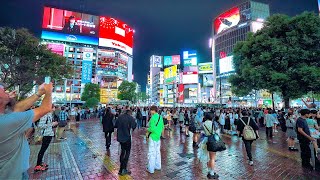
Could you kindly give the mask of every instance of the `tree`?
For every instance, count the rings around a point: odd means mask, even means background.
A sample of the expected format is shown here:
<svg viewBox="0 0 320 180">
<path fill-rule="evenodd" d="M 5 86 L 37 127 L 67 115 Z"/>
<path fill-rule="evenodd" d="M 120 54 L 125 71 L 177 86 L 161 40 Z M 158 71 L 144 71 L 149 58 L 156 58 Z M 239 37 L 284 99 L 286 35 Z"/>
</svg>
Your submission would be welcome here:
<svg viewBox="0 0 320 180">
<path fill-rule="evenodd" d="M 319 92 L 320 84 L 320 18 L 316 14 L 306 12 L 293 18 L 285 15 L 274 15 L 268 18 L 263 28 L 255 34 L 249 34 L 245 42 L 240 42 L 235 46 L 233 60 L 236 74 L 231 76 L 229 80 L 232 85 L 232 90 L 236 95 L 241 96 L 246 95 L 253 90 L 258 90 L 265 89 L 272 93 L 279 92 L 282 96 L 285 102 L 285 107 L 289 108 L 289 98 L 299 98 L 310 91 Z"/>
<path fill-rule="evenodd" d="M 83 92 L 81 98 L 82 101 L 86 101 L 91 98 L 95 98 L 99 100 L 100 98 L 100 88 L 98 84 L 88 83 L 84 85 L 86 86 L 85 87 Z"/>
<path fill-rule="evenodd" d="M 8 28 L 0 28 L 0 81 L 2 81 L 8 85 L 9 89 L 19 86 L 20 96 L 23 96 L 31 91 L 35 84 L 34 82 L 38 83 L 43 82 L 45 76 L 50 76 L 53 81 L 58 81 L 64 78 L 69 78 L 73 72 L 71 65 L 68 64 L 66 58 L 62 56 L 56 54 L 47 49 L 47 45 L 40 44 L 40 41 L 36 37 L 29 33 L 27 29 L 20 29 L 16 30 Z"/>
<path fill-rule="evenodd" d="M 119 87 L 118 90 L 118 99 L 123 100 L 125 100 L 134 101 L 137 95 L 135 91 L 136 91 L 136 88 L 137 84 L 135 82 L 123 81 Z"/>
<path fill-rule="evenodd" d="M 98 105 L 99 103 L 99 99 L 95 98 L 97 97 L 92 97 L 88 99 L 87 99 L 85 104 L 85 108 L 86 107 L 92 108 Z"/>
</svg>

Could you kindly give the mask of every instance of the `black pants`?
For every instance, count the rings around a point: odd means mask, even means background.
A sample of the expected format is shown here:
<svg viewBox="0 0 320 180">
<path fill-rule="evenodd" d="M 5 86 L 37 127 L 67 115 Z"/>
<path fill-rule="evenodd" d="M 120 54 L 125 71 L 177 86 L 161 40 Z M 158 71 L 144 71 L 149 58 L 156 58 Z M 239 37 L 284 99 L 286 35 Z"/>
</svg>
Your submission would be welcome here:
<svg viewBox="0 0 320 180">
<path fill-rule="evenodd" d="M 270 138 L 272 139 L 273 135 L 272 133 L 273 129 L 272 127 L 266 127 L 266 135 L 267 139 Z"/>
<path fill-rule="evenodd" d="M 311 150 L 309 146 L 309 143 L 305 142 L 300 142 L 301 157 L 302 161 L 302 166 L 305 167 L 309 167 L 311 166 L 310 162 L 311 156 Z"/>
<path fill-rule="evenodd" d="M 126 142 L 120 142 L 121 148 L 120 163 L 120 172 L 125 169 L 127 169 L 127 166 L 129 158 L 131 147 L 131 139 Z"/>
<path fill-rule="evenodd" d="M 173 118 L 174 125 L 178 125 L 177 124 L 178 119 L 177 118 Z"/>
<path fill-rule="evenodd" d="M 147 119 L 146 116 L 143 116 L 142 119 L 142 127 L 146 127 L 146 122 L 147 124 L 146 119 Z"/>
<path fill-rule="evenodd" d="M 106 143 L 106 147 L 109 148 L 111 144 L 111 140 L 112 132 L 106 131 L 108 132 L 103 132 L 105 133 Z"/>
<path fill-rule="evenodd" d="M 38 154 L 37 165 L 41 165 L 42 163 L 43 158 L 44 154 L 48 147 L 52 139 L 52 136 L 44 136 L 42 140 L 42 145 L 40 150 Z"/>
<path fill-rule="evenodd" d="M 252 152 L 252 146 L 253 140 L 247 140 L 243 139 L 243 140 L 246 150 L 247 155 L 249 159 L 249 161 L 252 161 L 252 155 L 251 150 Z"/>
</svg>

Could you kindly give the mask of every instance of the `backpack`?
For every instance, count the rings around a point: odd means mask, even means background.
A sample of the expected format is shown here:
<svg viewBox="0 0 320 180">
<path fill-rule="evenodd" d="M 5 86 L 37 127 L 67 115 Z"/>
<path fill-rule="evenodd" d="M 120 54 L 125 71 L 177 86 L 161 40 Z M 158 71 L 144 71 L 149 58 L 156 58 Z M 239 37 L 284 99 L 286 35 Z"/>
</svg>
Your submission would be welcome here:
<svg viewBox="0 0 320 180">
<path fill-rule="evenodd" d="M 253 128 L 249 125 L 250 123 L 250 117 L 248 117 L 249 121 L 248 119 L 248 124 L 244 124 L 246 123 L 240 118 L 240 121 L 245 125 L 243 131 L 243 138 L 246 140 L 256 140 L 257 136 L 256 138 L 256 134 Z"/>
</svg>

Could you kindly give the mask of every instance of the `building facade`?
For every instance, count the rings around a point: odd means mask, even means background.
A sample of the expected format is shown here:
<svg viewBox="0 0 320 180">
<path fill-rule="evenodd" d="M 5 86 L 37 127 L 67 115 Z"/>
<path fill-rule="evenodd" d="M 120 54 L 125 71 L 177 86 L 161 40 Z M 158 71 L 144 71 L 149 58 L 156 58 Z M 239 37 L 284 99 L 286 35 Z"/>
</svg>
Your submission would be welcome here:
<svg viewBox="0 0 320 180">
<path fill-rule="evenodd" d="M 263 27 L 263 23 L 270 14 L 269 6 L 270 5 L 253 1 L 248 1 L 243 3 L 224 12 L 214 19 L 213 24 L 212 52 L 213 72 L 213 86 L 214 88 L 213 93 L 214 101 L 218 103 L 231 103 L 231 98 L 235 100 L 238 98 L 232 95 L 231 90 L 231 86 L 227 80 L 230 75 L 234 73 L 233 61 L 233 56 L 232 52 L 237 42 L 246 40 L 247 34 L 250 32 L 255 32 Z"/>
</svg>

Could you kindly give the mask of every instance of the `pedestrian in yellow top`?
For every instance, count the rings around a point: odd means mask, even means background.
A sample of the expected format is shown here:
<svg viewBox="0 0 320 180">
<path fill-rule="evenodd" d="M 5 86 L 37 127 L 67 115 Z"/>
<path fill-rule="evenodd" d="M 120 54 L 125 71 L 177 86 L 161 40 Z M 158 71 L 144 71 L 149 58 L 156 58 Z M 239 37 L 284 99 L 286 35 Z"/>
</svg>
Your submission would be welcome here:
<svg viewBox="0 0 320 180">
<path fill-rule="evenodd" d="M 151 113 L 151 118 L 149 124 L 148 132 L 149 132 L 148 152 L 148 162 L 147 171 L 150 173 L 154 173 L 155 170 L 161 170 L 161 159 L 160 148 L 161 144 L 160 140 L 161 134 L 164 128 L 163 118 L 157 113 L 157 107 L 153 105 L 150 109 Z"/>
</svg>

